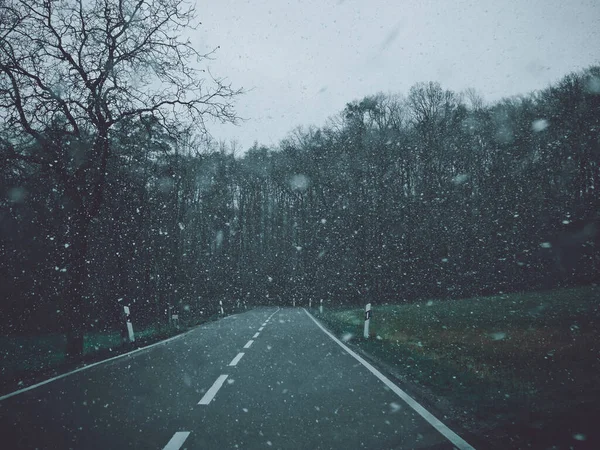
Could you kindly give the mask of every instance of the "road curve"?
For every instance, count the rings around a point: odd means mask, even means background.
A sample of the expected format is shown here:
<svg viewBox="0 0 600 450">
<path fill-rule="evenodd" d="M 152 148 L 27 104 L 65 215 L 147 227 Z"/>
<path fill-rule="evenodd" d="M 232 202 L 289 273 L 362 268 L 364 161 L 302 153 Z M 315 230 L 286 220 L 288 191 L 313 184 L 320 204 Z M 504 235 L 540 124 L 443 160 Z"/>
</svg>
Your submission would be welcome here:
<svg viewBox="0 0 600 450">
<path fill-rule="evenodd" d="M 443 424 L 439 427 L 407 400 L 399 397 L 399 388 L 385 382 L 353 355 L 330 336 L 301 308 L 260 308 L 203 325 L 177 339 L 48 383 L 0 402 L 0 431 L 5 448 L 42 449 L 229 449 L 434 449 L 472 448 Z"/>
</svg>

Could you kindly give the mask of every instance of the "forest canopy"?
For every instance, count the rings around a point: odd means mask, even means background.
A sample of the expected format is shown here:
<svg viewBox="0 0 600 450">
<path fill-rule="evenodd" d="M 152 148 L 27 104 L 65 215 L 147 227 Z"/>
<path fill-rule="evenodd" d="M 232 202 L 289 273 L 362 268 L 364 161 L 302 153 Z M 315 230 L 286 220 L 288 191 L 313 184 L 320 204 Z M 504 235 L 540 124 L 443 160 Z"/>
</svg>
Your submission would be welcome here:
<svg viewBox="0 0 600 450">
<path fill-rule="evenodd" d="M 453 92 L 434 82 L 416 84 L 405 94 L 377 94 L 353 101 L 321 127 L 297 128 L 276 147 L 256 144 L 241 156 L 235 144 L 195 138 L 194 133 L 167 131 L 152 119 L 134 116 L 116 127 L 109 144 L 119 150 L 108 157 L 105 198 L 97 216 L 90 223 L 86 294 L 82 314 L 86 328 L 116 326 L 123 303 L 131 306 L 138 322 L 166 322 L 168 308 L 196 316 L 214 311 L 218 303 L 283 304 L 323 300 L 337 304 L 407 302 L 428 298 L 460 298 L 483 294 L 597 283 L 599 271 L 600 102 L 600 66 L 568 75 L 545 90 L 488 104 L 475 91 Z M 53 329 L 70 269 L 64 262 L 70 200 L 56 172 L 31 158 L 11 158 L 11 154 L 34 155 L 35 149 L 11 138 L 5 123 L 0 146 L 3 161 L 0 177 L 0 271 L 4 330 L 19 331 L 31 326 Z"/>
</svg>

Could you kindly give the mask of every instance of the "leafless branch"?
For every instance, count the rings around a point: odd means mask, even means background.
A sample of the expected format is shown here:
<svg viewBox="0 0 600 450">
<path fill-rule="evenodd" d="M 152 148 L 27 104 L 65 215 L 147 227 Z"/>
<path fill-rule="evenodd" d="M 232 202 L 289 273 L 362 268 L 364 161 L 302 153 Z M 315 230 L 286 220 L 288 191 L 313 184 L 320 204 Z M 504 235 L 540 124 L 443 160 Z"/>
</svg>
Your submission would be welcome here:
<svg viewBox="0 0 600 450">
<path fill-rule="evenodd" d="M 111 129 L 126 121 L 151 115 L 165 130 L 190 126 L 202 135 L 207 133 L 206 118 L 235 123 L 238 119 L 232 102 L 243 90 L 234 88 L 224 79 L 216 77 L 203 65 L 214 57 L 215 50 L 202 53 L 195 48 L 184 34 L 198 25 L 194 8 L 182 0 L 9 0 L 0 4 L 0 114 L 6 126 L 17 127 L 20 132 L 36 140 L 42 148 L 54 156 L 64 154 L 63 143 L 49 138 L 48 130 L 62 130 L 62 135 L 90 143 L 84 163 L 71 174 L 71 183 L 87 183 L 92 194 L 90 213 L 96 211 L 103 187 L 107 160 L 112 151 L 109 144 Z"/>
</svg>

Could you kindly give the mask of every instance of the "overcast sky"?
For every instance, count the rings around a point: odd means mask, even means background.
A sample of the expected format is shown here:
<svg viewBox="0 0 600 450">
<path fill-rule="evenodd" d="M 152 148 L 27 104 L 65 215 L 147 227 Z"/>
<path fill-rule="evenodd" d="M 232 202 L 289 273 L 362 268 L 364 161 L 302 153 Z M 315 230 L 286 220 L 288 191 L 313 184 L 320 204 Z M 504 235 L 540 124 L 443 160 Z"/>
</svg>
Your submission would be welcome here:
<svg viewBox="0 0 600 450">
<path fill-rule="evenodd" d="M 209 67 L 214 74 L 226 77 L 236 87 L 242 87 L 250 91 L 237 99 L 237 112 L 248 120 L 237 126 L 211 125 L 211 132 L 216 139 L 236 139 L 245 151 L 255 140 L 266 145 L 275 145 L 298 125 L 323 125 L 327 118 L 342 110 L 347 102 L 381 91 L 405 93 L 418 81 L 439 81 L 443 87 L 458 91 L 473 86 L 489 101 L 544 88 L 569 72 L 600 63 L 600 2 L 596 0 L 487 0 L 465 1 L 437 0 L 253 0 L 209 0 L 197 2 L 197 11 L 202 24 L 193 38 L 200 50 L 221 46 Z"/>
</svg>

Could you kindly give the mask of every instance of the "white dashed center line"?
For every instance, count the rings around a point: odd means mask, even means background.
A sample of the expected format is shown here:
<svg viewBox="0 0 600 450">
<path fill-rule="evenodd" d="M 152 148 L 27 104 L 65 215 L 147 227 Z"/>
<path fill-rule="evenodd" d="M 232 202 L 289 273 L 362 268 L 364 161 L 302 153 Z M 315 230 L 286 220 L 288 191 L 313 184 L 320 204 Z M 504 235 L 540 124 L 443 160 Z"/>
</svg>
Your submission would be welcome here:
<svg viewBox="0 0 600 450">
<path fill-rule="evenodd" d="M 245 353 L 241 352 L 230 362 L 229 366 L 236 366 L 237 364 L 241 359 L 244 355 L 244 354 Z"/>
<path fill-rule="evenodd" d="M 260 326 L 259 331 L 261 331 L 265 328 L 263 327 L 261 327 Z"/>
<path fill-rule="evenodd" d="M 266 322 L 262 324 L 262 327 L 265 327 L 267 324 L 267 322 Z"/>
<path fill-rule="evenodd" d="M 253 339 L 256 339 L 259 335 L 261 333 L 258 332 L 254 334 Z"/>
<path fill-rule="evenodd" d="M 210 403 L 224 383 L 228 376 L 229 375 L 220 375 L 210 388 L 205 394 L 199 402 L 198 405 L 207 405 Z"/>
<path fill-rule="evenodd" d="M 179 431 L 181 432 L 176 432 L 167 444 L 163 449 L 164 450 L 178 450 L 183 444 L 190 434 L 190 432 L 184 431 Z"/>
<path fill-rule="evenodd" d="M 250 347 L 254 341 L 253 340 L 249 340 L 245 345 L 243 348 L 246 349 Z"/>
</svg>

